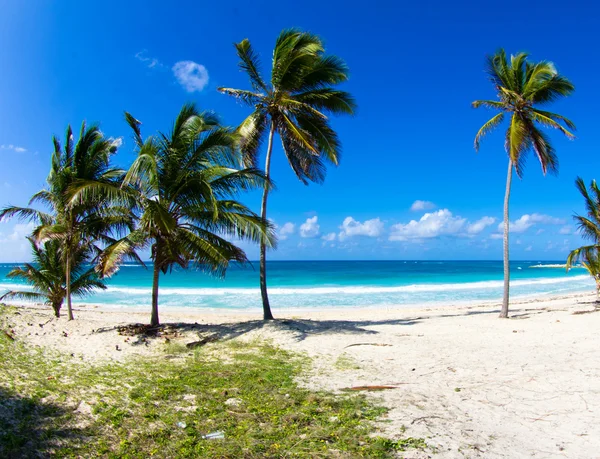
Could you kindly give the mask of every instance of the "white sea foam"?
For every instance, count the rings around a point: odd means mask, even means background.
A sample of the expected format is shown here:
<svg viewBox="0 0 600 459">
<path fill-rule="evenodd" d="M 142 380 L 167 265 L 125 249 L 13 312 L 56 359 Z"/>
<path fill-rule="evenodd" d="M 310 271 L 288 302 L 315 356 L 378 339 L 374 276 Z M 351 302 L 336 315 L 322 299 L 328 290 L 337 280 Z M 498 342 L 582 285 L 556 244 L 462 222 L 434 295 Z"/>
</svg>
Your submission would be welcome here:
<svg viewBox="0 0 600 459">
<path fill-rule="evenodd" d="M 538 264 L 536 265 L 532 265 L 528 267 L 532 268 L 566 268 L 567 264 Z M 579 265 L 575 265 L 571 267 L 574 269 L 579 268 L 583 268 L 583 266 Z"/>
<path fill-rule="evenodd" d="M 466 290 L 497 289 L 503 286 L 503 280 L 488 281 L 457 283 L 431 284 L 416 284 L 401 286 L 339 286 L 317 287 L 296 287 L 292 288 L 274 287 L 269 289 L 269 295 L 321 295 L 344 294 L 352 295 L 361 294 L 435 292 Z M 206 296 L 235 295 L 256 295 L 259 288 L 173 288 L 168 287 L 160 289 L 160 295 L 183 295 Z M 589 280 L 589 275 L 579 275 L 561 278 L 527 279 L 513 280 L 510 285 L 514 287 L 523 286 L 530 286 L 555 284 Z M 151 288 L 109 287 L 105 292 L 112 293 L 118 293 L 146 295 L 151 293 Z"/>
</svg>

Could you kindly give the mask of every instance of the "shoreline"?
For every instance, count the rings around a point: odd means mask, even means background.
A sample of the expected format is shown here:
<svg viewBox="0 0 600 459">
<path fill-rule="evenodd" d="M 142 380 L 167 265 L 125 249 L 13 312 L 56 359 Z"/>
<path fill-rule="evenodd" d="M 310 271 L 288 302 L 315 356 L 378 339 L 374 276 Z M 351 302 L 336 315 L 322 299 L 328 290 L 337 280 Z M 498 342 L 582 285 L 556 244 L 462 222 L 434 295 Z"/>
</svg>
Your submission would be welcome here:
<svg viewBox="0 0 600 459">
<path fill-rule="evenodd" d="M 282 315 L 322 314 L 368 313 L 385 311 L 390 312 L 406 312 L 429 311 L 449 309 L 470 309 L 499 306 L 503 298 L 485 300 L 462 300 L 450 302 L 441 301 L 433 302 L 363 306 L 352 305 L 329 307 L 308 306 L 304 307 L 282 307 L 272 306 L 273 311 Z M 252 317 L 262 314 L 262 308 L 258 307 L 246 308 L 214 308 L 194 306 L 173 306 L 167 305 L 161 306 L 159 298 L 159 314 L 164 315 L 180 315 L 191 316 L 196 315 L 246 317 Z M 511 307 L 534 303 L 573 299 L 590 295 L 596 295 L 592 288 L 565 293 L 537 293 L 511 296 Z M 76 300 L 73 305 L 73 312 L 95 311 L 104 313 L 141 314 L 150 311 L 150 305 L 126 305 L 80 302 Z M 7 305 L 41 310 L 48 308 L 42 303 L 17 302 L 6 303 Z M 61 316 L 65 313 L 67 306 L 63 305 Z"/>
</svg>

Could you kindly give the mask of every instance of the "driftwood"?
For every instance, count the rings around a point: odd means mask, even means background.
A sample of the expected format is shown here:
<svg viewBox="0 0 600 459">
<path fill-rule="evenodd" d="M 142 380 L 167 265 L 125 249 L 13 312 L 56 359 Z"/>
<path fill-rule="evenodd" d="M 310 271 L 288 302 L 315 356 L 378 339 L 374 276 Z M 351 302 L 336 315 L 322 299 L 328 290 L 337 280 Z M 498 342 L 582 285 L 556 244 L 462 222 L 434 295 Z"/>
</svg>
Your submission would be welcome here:
<svg viewBox="0 0 600 459">
<path fill-rule="evenodd" d="M 381 343 L 353 343 L 355 344 L 351 344 L 344 347 L 347 348 L 355 346 L 392 346 L 391 344 Z"/>
<path fill-rule="evenodd" d="M 220 338 L 216 335 L 212 335 L 204 337 L 198 341 L 191 342 L 186 344 L 187 349 L 194 349 L 202 346 L 208 343 L 213 342 L 218 340 Z"/>
<path fill-rule="evenodd" d="M 400 388 L 398 386 L 394 385 L 368 385 L 364 386 L 358 386 L 340 389 L 343 391 L 378 391 L 394 389 Z"/>
<path fill-rule="evenodd" d="M 4 335 L 9 339 L 12 341 L 15 341 L 15 339 L 9 332 L 5 331 L 3 331 Z"/>
</svg>

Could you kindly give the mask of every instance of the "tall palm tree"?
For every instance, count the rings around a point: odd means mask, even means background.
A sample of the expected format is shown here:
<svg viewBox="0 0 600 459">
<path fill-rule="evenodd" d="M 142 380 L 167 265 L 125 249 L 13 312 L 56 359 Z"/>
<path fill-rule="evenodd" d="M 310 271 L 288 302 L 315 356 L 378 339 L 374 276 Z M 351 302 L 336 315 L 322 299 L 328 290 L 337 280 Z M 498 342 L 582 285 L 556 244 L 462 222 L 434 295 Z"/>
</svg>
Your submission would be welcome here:
<svg viewBox="0 0 600 459">
<path fill-rule="evenodd" d="M 576 180 L 576 186 L 584 198 L 587 216 L 575 215 L 574 218 L 577 223 L 579 231 L 583 238 L 592 242 L 592 244 L 580 247 L 570 252 L 567 259 L 567 271 L 576 263 L 580 261 L 597 283 L 597 292 L 600 296 L 600 189 L 593 179 L 588 190 L 582 178 L 578 177 Z"/>
<path fill-rule="evenodd" d="M 60 252 L 64 265 L 67 307 L 69 320 L 73 319 L 71 296 L 71 281 L 73 261 L 76 253 L 86 248 L 88 257 L 93 258 L 100 250 L 96 243 L 111 243 L 120 232 L 132 226 L 133 222 L 126 207 L 113 206 L 107 196 L 100 194 L 85 200 L 72 200 L 72 191 L 75 187 L 91 183 L 114 184 L 124 175 L 122 171 L 110 165 L 111 156 L 116 152 L 118 142 L 105 138 L 96 124 L 88 128 L 83 122 L 78 140 L 75 144 L 71 127 L 67 126 L 64 149 L 56 137 L 53 137 L 54 150 L 51 162 L 51 169 L 47 179 L 48 187 L 34 194 L 28 205 L 39 203 L 47 207 L 48 213 L 31 207 L 8 206 L 0 211 L 0 219 L 16 216 L 21 219 L 34 221 L 39 225 L 34 231 L 32 235 L 36 243 L 51 240 L 60 240 Z"/>
<path fill-rule="evenodd" d="M 242 160 L 236 148 L 239 142 L 237 134 L 230 129 L 220 126 L 216 117 L 212 113 L 198 111 L 194 105 L 184 105 L 179 114 L 170 133 L 142 139 L 140 128 L 141 123 L 127 112 L 126 119 L 133 132 L 138 155 L 125 177 L 123 186 L 134 188 L 137 205 L 135 210 L 139 219 L 137 228 L 124 238 L 108 246 L 100 256 L 100 273 L 107 276 L 114 271 L 123 257 L 142 247 L 150 246 L 153 263 L 153 277 L 151 326 L 159 326 L 158 301 L 160 272 L 166 273 L 175 265 L 185 268 L 192 263 L 216 275 L 223 275 L 230 262 L 247 263 L 246 253 L 226 238 L 244 239 L 272 246 L 275 240 L 272 226 L 233 198 L 241 192 L 265 186 L 264 176 L 259 170 L 252 168 L 241 168 Z"/>
<path fill-rule="evenodd" d="M 574 130 L 575 126 L 571 121 L 563 116 L 537 108 L 573 93 L 574 87 L 570 81 L 558 73 L 551 62 L 545 61 L 534 63 L 527 62 L 527 53 L 519 53 L 507 59 L 504 49 L 500 49 L 497 53 L 487 58 L 487 71 L 497 93 L 497 100 L 477 100 L 472 103 L 473 108 L 484 107 L 500 111 L 482 126 L 475 137 L 474 146 L 478 152 L 482 137 L 502 123 L 506 116 L 510 120 L 505 136 L 505 149 L 508 154 L 508 169 L 504 205 L 504 284 L 503 301 L 500 317 L 508 318 L 509 298 L 509 202 L 513 168 L 519 178 L 523 177 L 523 169 L 528 151 L 533 151 L 539 160 L 544 174 L 548 171 L 558 173 L 558 159 L 547 135 L 540 130 L 540 126 L 557 129 L 571 139 L 575 137 L 567 128 Z"/>
<path fill-rule="evenodd" d="M 322 183 L 325 177 L 325 161 L 338 165 L 341 145 L 336 133 L 330 126 L 328 115 L 337 114 L 354 114 L 356 107 L 355 101 L 349 93 L 334 88 L 348 79 L 348 67 L 339 57 L 325 54 L 323 43 L 318 36 L 292 29 L 282 31 L 277 39 L 273 55 L 270 82 L 265 81 L 261 75 L 259 59 L 247 38 L 235 45 L 240 62 L 239 66 L 249 77 L 252 90 L 244 90 L 218 87 L 219 92 L 230 95 L 254 110 L 237 129 L 242 136 L 241 148 L 248 163 L 256 167 L 260 146 L 268 135 L 268 140 L 264 172 L 269 180 L 273 143 L 275 134 L 279 135 L 285 155 L 295 175 L 306 185 L 309 181 Z M 266 275 L 266 244 L 260 245 L 260 286 L 265 320 L 273 319 L 267 292 Z M 269 187 L 265 185 L 261 205 L 261 217 L 266 220 Z"/>
<path fill-rule="evenodd" d="M 11 278 L 24 280 L 34 288 L 30 290 L 14 290 L 6 293 L 0 297 L 0 301 L 14 299 L 21 299 L 38 301 L 42 300 L 53 309 L 55 316 L 59 318 L 62 305 L 66 296 L 65 273 L 65 267 L 60 252 L 61 248 L 59 242 L 55 240 L 50 240 L 39 246 L 35 242 L 32 238 L 28 238 L 32 247 L 33 263 L 27 263 L 10 271 L 7 276 Z M 90 294 L 96 289 L 106 289 L 105 285 L 98 277 L 94 268 L 86 264 L 86 254 L 84 249 L 73 254 L 71 269 L 71 278 L 70 291 L 73 296 L 84 296 Z"/>
</svg>

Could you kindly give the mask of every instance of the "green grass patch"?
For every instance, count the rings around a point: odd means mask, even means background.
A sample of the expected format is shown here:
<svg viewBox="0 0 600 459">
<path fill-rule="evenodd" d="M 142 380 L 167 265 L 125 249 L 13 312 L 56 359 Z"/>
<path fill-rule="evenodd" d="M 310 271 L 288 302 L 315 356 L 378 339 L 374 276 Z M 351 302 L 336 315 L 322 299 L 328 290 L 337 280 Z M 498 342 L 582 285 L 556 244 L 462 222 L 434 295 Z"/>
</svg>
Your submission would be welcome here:
<svg viewBox="0 0 600 459">
<path fill-rule="evenodd" d="M 321 392 L 315 393 L 298 386 L 295 379 L 310 366 L 307 358 L 264 343 L 216 343 L 196 351 L 191 356 L 175 345 L 165 350 L 179 356 L 175 360 L 162 356 L 132 359 L 123 363 L 84 364 L 72 357 L 25 346 L 2 335 L 0 342 L 0 457 L 19 457 L 194 458 L 365 457 L 380 458 L 391 457 L 403 447 L 424 447 L 417 439 L 393 441 L 372 436 L 375 427 L 370 423 L 385 413 L 385 409 L 372 405 L 362 394 L 336 395 Z M 224 439 L 207 439 L 203 436 L 215 432 L 223 432 Z"/>
</svg>

